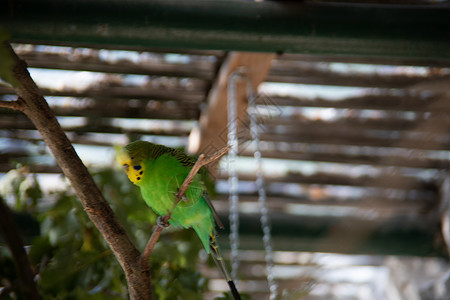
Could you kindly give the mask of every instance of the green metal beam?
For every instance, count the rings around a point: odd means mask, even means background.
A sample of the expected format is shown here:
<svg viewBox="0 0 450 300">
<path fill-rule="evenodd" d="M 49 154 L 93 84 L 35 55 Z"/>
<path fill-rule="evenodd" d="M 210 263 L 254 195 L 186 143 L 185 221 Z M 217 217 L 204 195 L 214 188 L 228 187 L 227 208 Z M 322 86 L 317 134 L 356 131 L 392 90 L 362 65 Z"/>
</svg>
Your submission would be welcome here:
<svg viewBox="0 0 450 300">
<path fill-rule="evenodd" d="M 307 2 L 271 1 L 260 2 L 231 0 L 227 1 L 201 0 L 178 1 L 173 0 L 10 0 L 0 3 L 0 25 L 12 34 L 12 41 L 21 41 L 45 43 L 68 43 L 77 45 L 107 45 L 131 47 L 154 47 L 273 52 L 286 52 L 333 55 L 348 55 L 450 60 L 450 5 L 390 5 Z"/>
</svg>

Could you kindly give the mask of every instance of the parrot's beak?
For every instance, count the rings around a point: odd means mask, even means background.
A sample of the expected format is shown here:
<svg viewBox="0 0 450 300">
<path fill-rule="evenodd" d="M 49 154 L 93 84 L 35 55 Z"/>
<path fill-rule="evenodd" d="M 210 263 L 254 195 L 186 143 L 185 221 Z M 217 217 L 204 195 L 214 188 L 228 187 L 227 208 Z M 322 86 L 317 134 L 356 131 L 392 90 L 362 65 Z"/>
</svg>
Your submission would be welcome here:
<svg viewBox="0 0 450 300">
<path fill-rule="evenodd" d="M 116 158 L 118 162 L 124 169 L 127 174 L 129 173 L 129 168 L 131 161 L 131 159 L 127 151 L 123 148 L 117 152 Z"/>
</svg>

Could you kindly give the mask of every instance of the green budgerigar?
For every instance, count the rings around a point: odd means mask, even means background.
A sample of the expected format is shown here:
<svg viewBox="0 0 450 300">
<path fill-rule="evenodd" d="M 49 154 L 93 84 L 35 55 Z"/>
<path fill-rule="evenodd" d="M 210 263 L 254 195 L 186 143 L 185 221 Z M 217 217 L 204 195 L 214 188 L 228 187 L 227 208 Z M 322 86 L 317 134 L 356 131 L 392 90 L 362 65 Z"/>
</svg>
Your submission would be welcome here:
<svg viewBox="0 0 450 300">
<path fill-rule="evenodd" d="M 144 200 L 158 215 L 163 216 L 167 215 L 169 211 L 173 211 L 168 223 L 172 225 L 193 228 L 196 232 L 208 253 L 210 253 L 227 281 L 235 299 L 241 299 L 227 269 L 216 240 L 215 223 L 222 226 L 209 199 L 199 174 L 197 174 L 186 192 L 184 197 L 173 210 L 178 190 L 195 162 L 182 151 L 161 145 L 143 141 L 137 141 L 129 144 L 117 152 L 117 160 L 124 169 L 130 180 L 140 188 Z"/>
</svg>

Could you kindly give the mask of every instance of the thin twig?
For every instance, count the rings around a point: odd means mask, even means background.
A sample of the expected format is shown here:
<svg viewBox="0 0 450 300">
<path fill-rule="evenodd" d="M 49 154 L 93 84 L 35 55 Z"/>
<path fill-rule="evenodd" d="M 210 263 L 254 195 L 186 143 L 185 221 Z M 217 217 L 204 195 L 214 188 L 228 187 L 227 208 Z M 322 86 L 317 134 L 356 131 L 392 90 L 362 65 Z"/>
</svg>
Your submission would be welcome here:
<svg viewBox="0 0 450 300">
<path fill-rule="evenodd" d="M 17 99 L 19 100 L 11 101 L 0 101 L 0 107 L 5 108 L 6 108 L 19 111 L 23 111 L 23 100 L 20 98 Z"/>
<path fill-rule="evenodd" d="M 228 146 L 221 149 L 215 153 L 207 157 L 203 154 L 201 154 L 180 187 L 176 195 L 177 198 L 171 211 L 169 211 L 167 215 L 162 218 L 163 223 L 167 224 L 172 214 L 176 207 L 183 197 L 199 170 L 204 166 L 222 157 L 222 156 L 232 147 Z M 141 262 L 144 264 L 148 264 L 152 251 L 158 240 L 164 227 L 160 226 L 155 226 L 155 227 L 142 255 L 141 256 Z"/>
<path fill-rule="evenodd" d="M 141 263 L 144 265 L 148 264 L 151 254 L 160 236 L 163 229 L 163 227 L 159 226 L 154 226 L 154 229 L 150 238 L 145 248 L 143 253 L 141 255 Z"/>
<path fill-rule="evenodd" d="M 32 266 L 25 251 L 22 237 L 18 230 L 8 207 L 4 202 L 2 198 L 0 198 L 0 230 L 10 251 L 16 266 L 18 272 L 17 272 L 21 289 L 25 298 L 29 300 L 40 300 L 41 296 L 39 295 L 36 283 L 34 280 L 34 271 Z"/>
</svg>

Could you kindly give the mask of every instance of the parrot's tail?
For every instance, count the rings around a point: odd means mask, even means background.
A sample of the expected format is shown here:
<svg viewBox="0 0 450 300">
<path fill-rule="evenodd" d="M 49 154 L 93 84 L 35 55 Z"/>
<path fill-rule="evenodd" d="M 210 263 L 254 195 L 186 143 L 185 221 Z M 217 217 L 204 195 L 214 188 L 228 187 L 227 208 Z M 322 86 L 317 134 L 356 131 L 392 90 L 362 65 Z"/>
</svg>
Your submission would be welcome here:
<svg viewBox="0 0 450 300">
<path fill-rule="evenodd" d="M 222 255 L 221 254 L 215 237 L 212 233 L 210 236 L 210 251 L 213 258 L 216 264 L 223 274 L 229 286 L 234 299 L 237 300 L 241 300 L 239 293 L 231 277 L 230 273 L 229 273 Z"/>
<path fill-rule="evenodd" d="M 229 286 L 234 299 L 237 300 L 241 300 L 239 293 L 237 290 L 237 289 L 233 281 L 231 280 L 232 281 L 228 281 Z"/>
</svg>

